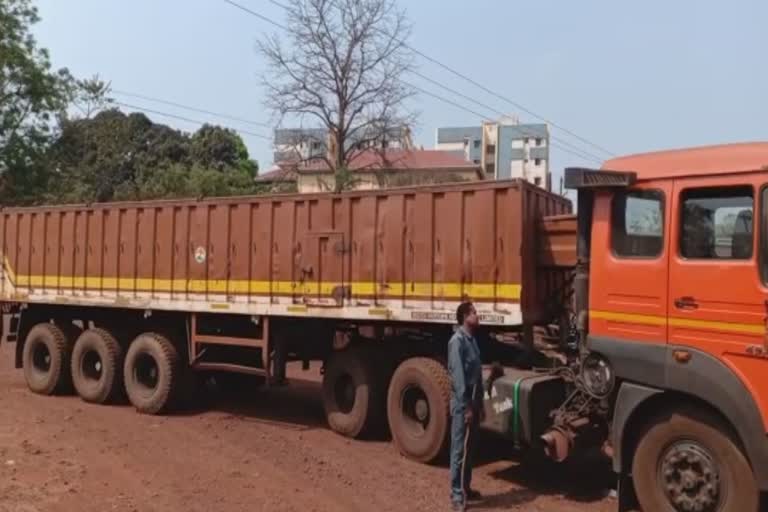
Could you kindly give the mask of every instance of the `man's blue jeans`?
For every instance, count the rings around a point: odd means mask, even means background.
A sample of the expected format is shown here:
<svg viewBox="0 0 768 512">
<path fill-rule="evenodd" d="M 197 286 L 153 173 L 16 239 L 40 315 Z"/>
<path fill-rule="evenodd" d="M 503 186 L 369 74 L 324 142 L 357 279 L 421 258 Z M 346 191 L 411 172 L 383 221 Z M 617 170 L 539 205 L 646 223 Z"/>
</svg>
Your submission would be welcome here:
<svg viewBox="0 0 768 512">
<path fill-rule="evenodd" d="M 465 494 L 471 487 L 472 468 L 473 464 L 474 441 L 477 425 L 475 421 L 467 425 L 463 414 L 452 414 L 451 435 L 450 463 L 451 483 L 451 500 L 456 503 L 465 503 Z"/>
</svg>

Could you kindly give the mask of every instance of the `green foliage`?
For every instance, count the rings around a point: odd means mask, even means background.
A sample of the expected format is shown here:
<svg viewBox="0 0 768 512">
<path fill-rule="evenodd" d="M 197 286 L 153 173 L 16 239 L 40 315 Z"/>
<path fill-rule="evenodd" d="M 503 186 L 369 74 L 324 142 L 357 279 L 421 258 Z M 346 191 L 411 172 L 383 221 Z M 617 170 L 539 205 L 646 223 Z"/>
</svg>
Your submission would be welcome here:
<svg viewBox="0 0 768 512">
<path fill-rule="evenodd" d="M 72 94 L 73 80 L 66 69 L 52 71 L 48 53 L 45 49 L 40 49 L 30 31 L 30 27 L 39 20 L 37 10 L 29 0 L 0 0 L 0 201 L 27 201 L 39 193 L 41 184 L 46 183 L 45 170 L 40 167 L 41 157 L 52 137 L 56 116 L 64 111 Z"/>
<path fill-rule="evenodd" d="M 50 202 L 97 202 L 115 200 L 134 200 L 170 197 L 188 197 L 238 195 L 258 192 L 253 180 L 257 170 L 256 162 L 250 160 L 242 140 L 234 131 L 207 125 L 190 135 L 151 121 L 144 115 L 136 113 L 127 115 L 114 108 L 99 113 L 90 119 L 63 120 L 60 136 L 49 151 L 49 164 L 54 170 L 46 200 Z"/>
<path fill-rule="evenodd" d="M 125 114 L 111 107 L 110 85 L 97 77 L 75 81 L 66 70 L 52 71 L 47 50 L 38 48 L 29 28 L 40 19 L 30 0 L 0 0 L 0 205 L 51 203 L 96 202 L 124 199 L 149 199 L 167 197 L 192 197 L 254 193 L 259 191 L 253 180 L 258 170 L 256 162 L 252 161 L 242 140 L 234 131 L 207 124 L 191 135 L 151 121 L 143 114 Z"/>
</svg>

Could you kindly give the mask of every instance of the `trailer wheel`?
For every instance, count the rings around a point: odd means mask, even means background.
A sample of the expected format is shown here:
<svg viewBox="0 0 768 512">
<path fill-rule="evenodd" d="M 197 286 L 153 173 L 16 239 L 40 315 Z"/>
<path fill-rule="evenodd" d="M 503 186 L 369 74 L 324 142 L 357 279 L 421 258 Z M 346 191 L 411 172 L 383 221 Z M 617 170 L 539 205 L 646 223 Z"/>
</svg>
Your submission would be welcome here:
<svg viewBox="0 0 768 512">
<path fill-rule="evenodd" d="M 636 492 L 643 510 L 658 512 L 680 512 L 694 510 L 713 512 L 757 512 L 759 508 L 759 494 L 754 475 L 745 456 L 734 440 L 727 425 L 717 418 L 692 408 L 657 417 L 644 431 L 636 449 L 632 467 L 632 474 Z"/>
<path fill-rule="evenodd" d="M 180 363 L 177 350 L 167 338 L 157 333 L 143 333 L 133 340 L 126 355 L 124 366 L 124 380 L 126 392 L 130 401 L 139 413 L 152 414 L 160 414 L 170 409 L 182 383 Z"/>
<path fill-rule="evenodd" d="M 389 387 L 387 403 L 388 420 L 394 443 L 402 455 L 421 462 L 433 462 L 441 457 L 447 448 L 450 434 L 449 402 L 450 398 L 450 377 L 444 365 L 434 359 L 419 357 L 405 360 L 395 371 Z"/>
<path fill-rule="evenodd" d="M 119 343 L 111 333 L 103 329 L 97 328 L 85 330 L 77 339 L 72 354 L 72 376 L 74 386 L 79 396 L 85 401 L 91 403 L 103 404 L 116 401 L 122 394 L 123 388 L 123 351 Z"/>
<path fill-rule="evenodd" d="M 361 348 L 352 348 L 344 351 L 332 353 L 326 364 L 322 387 L 322 396 L 328 424 L 333 431 L 348 437 L 357 438 L 371 432 L 380 421 L 384 408 L 382 386 L 370 362 L 369 352 Z"/>
<path fill-rule="evenodd" d="M 61 394 L 71 390 L 70 358 L 71 352 L 71 341 L 60 327 L 51 323 L 41 323 L 32 327 L 25 340 L 23 350 L 23 365 L 25 378 L 29 389 L 35 393 L 45 395 Z"/>
</svg>

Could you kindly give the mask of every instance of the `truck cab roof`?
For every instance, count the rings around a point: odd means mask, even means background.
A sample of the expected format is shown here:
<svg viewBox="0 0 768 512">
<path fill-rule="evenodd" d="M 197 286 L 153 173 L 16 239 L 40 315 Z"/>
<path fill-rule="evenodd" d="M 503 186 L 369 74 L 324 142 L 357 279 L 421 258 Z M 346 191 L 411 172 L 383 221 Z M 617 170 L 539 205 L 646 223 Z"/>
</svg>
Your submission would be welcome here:
<svg viewBox="0 0 768 512">
<path fill-rule="evenodd" d="M 637 154 L 615 158 L 605 162 L 602 169 L 611 171 L 634 172 L 640 181 L 661 179 L 764 171 L 768 170 L 768 142 L 751 142 L 697 147 Z"/>
</svg>

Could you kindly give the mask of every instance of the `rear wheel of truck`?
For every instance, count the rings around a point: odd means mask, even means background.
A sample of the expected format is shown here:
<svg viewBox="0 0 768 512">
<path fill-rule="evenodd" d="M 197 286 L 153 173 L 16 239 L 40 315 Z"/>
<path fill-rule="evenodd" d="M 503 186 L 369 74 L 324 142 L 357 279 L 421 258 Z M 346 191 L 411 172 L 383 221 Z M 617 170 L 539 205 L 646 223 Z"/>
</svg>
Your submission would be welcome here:
<svg viewBox="0 0 768 512">
<path fill-rule="evenodd" d="M 725 423 L 715 416 L 690 408 L 657 417 L 644 431 L 637 446 L 632 467 L 632 475 L 636 491 L 642 510 L 657 512 L 683 512 L 692 511 L 715 512 L 759 512 L 759 493 L 754 475 L 748 461 Z"/>
<path fill-rule="evenodd" d="M 123 351 L 119 343 L 111 333 L 103 329 L 96 328 L 86 330 L 77 338 L 72 355 L 72 376 L 75 389 L 80 397 L 85 401 L 91 403 L 103 404 L 116 401 L 123 393 Z"/>
<path fill-rule="evenodd" d="M 328 423 L 332 430 L 347 437 L 357 438 L 369 433 L 379 425 L 384 410 L 382 385 L 373 368 L 371 352 L 362 347 L 355 347 L 339 352 L 334 352 L 326 362 L 322 388 L 322 397 Z"/>
<path fill-rule="evenodd" d="M 412 459 L 422 462 L 433 462 L 441 457 L 447 448 L 450 434 L 449 402 L 450 398 L 450 377 L 444 365 L 434 359 L 419 357 L 405 360 L 396 370 L 390 383 L 387 402 L 387 409 L 389 424 L 394 442 L 400 453 Z"/>
<path fill-rule="evenodd" d="M 44 395 L 60 394 L 71 390 L 70 358 L 72 342 L 63 329 L 53 323 L 41 323 L 32 327 L 25 339 L 23 351 L 23 364 L 25 379 L 30 390 L 36 393 Z"/>
<path fill-rule="evenodd" d="M 131 403 L 140 413 L 151 414 L 158 414 L 168 411 L 172 406 L 175 398 L 183 384 L 178 353 L 173 344 L 165 337 L 156 333 L 143 333 L 132 341 L 126 355 L 124 366 L 124 380 L 126 392 Z"/>
</svg>

